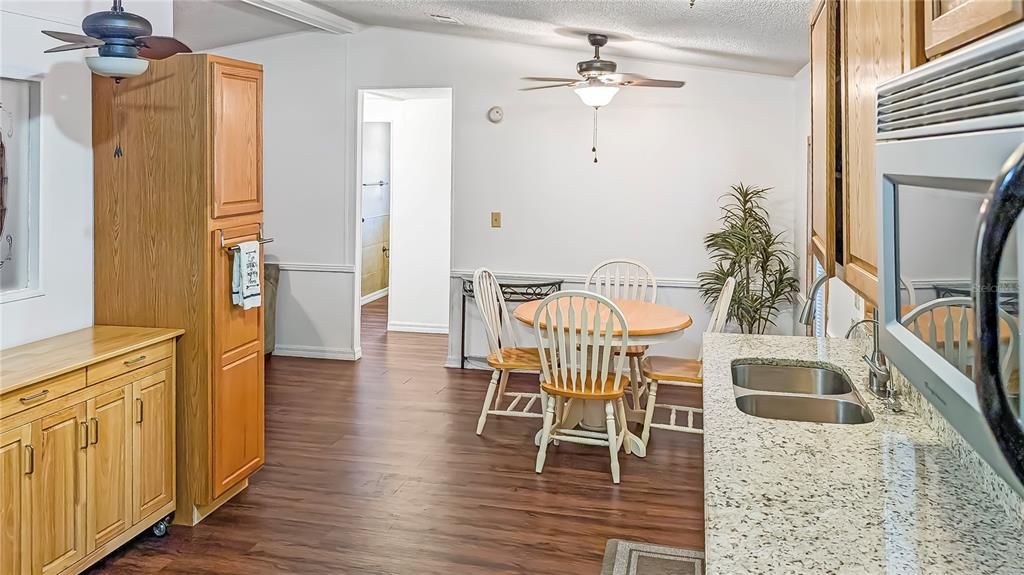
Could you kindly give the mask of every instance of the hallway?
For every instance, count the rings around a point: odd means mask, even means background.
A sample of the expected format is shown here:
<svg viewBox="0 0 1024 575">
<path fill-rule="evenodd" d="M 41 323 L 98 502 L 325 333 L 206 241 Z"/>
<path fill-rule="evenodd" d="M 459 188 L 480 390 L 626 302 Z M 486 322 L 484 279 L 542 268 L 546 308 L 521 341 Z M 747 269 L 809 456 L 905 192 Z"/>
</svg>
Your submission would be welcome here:
<svg viewBox="0 0 1024 575">
<path fill-rule="evenodd" d="M 489 418 L 483 437 L 473 434 L 489 374 L 482 371 L 445 369 L 446 336 L 386 332 L 386 298 L 363 308 L 363 359 L 353 362 L 276 357 L 267 365 L 267 464 L 251 480 L 249 488 L 194 529 L 174 526 L 163 540 L 144 534 L 89 573 L 175 573 L 195 575 L 314 574 L 432 574 L 511 573 L 596 575 L 607 538 L 620 538 L 696 548 L 703 548 L 702 437 L 656 432 L 646 461 L 621 454 L 622 485 L 612 486 L 605 449 L 565 444 L 550 449 L 544 474 L 535 475 L 533 438 L 540 420 Z M 522 377 L 513 386 L 530 386 L 532 378 Z"/>
</svg>

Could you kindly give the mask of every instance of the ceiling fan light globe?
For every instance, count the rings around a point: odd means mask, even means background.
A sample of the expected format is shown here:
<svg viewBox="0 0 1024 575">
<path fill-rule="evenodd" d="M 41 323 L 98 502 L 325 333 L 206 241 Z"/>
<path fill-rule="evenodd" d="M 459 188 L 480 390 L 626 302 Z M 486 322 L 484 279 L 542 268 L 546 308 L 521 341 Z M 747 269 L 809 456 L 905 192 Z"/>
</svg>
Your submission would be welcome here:
<svg viewBox="0 0 1024 575">
<path fill-rule="evenodd" d="M 138 76 L 144 73 L 148 68 L 149 63 L 148 60 L 137 58 L 95 56 L 86 58 L 86 64 L 93 73 L 103 76 L 118 79 Z"/>
<path fill-rule="evenodd" d="M 619 90 L 618 86 L 585 85 L 574 89 L 574 90 L 584 104 L 591 107 L 599 108 L 610 103 Z"/>
</svg>

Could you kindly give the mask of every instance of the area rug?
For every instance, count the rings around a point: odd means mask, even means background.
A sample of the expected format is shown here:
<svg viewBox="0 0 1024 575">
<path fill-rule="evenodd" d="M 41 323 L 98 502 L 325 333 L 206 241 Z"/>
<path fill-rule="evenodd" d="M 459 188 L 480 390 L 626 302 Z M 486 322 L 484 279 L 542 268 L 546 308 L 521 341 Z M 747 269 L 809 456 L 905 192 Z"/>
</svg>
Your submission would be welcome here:
<svg viewBox="0 0 1024 575">
<path fill-rule="evenodd" d="M 702 575 L 704 571 L 704 554 L 698 551 L 615 539 L 609 539 L 606 546 L 601 575 Z"/>
</svg>

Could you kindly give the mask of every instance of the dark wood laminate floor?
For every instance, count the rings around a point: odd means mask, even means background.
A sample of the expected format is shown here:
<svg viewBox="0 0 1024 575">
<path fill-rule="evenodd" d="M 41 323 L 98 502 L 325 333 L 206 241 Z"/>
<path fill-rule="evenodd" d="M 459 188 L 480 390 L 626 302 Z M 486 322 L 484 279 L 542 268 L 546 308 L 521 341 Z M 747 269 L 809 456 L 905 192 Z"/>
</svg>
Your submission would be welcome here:
<svg viewBox="0 0 1024 575">
<path fill-rule="evenodd" d="M 363 360 L 356 362 L 274 357 L 267 369 L 267 465 L 252 478 L 249 488 L 194 529 L 174 526 L 165 538 L 142 535 L 91 570 L 92 575 L 121 573 L 202 574 L 471 574 L 475 573 L 598 574 L 605 541 L 616 537 L 698 549 L 703 548 L 702 437 L 655 430 L 649 456 L 643 460 L 621 454 L 622 485 L 611 484 L 606 448 L 564 444 L 550 449 L 543 475 L 533 473 L 536 450 L 531 441 L 540 421 L 490 417 L 483 438 L 473 433 L 489 375 L 483 371 L 445 369 L 446 337 L 386 332 L 386 299 L 364 308 Z M 514 387 L 530 388 L 530 378 L 514 380 Z"/>
</svg>

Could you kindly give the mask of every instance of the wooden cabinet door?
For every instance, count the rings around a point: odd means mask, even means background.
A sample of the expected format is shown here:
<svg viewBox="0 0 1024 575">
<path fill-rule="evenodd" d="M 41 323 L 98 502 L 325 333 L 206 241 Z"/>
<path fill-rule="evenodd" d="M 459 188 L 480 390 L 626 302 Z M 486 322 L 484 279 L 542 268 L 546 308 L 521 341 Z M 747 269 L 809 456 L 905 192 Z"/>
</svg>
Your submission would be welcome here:
<svg viewBox="0 0 1024 575">
<path fill-rule="evenodd" d="M 32 477 L 33 485 L 33 574 L 48 575 L 59 573 L 85 556 L 87 547 L 86 530 L 86 472 L 88 439 L 85 402 L 51 414 L 34 423 L 35 470 Z"/>
<path fill-rule="evenodd" d="M 259 224 L 255 223 L 219 230 L 213 234 L 211 245 L 214 268 L 213 299 L 214 323 L 213 327 L 215 352 L 220 357 L 230 354 L 258 340 L 262 342 L 263 316 L 262 306 L 246 310 L 232 303 L 232 271 L 233 253 L 221 246 L 221 236 L 225 246 L 230 247 L 246 241 L 257 240 L 259 236 Z M 260 260 L 261 280 L 262 284 L 263 255 L 261 249 Z"/>
<path fill-rule="evenodd" d="M 931 58 L 965 45 L 984 36 L 1024 19 L 1024 0 L 924 0 L 924 45 L 926 57 Z"/>
<path fill-rule="evenodd" d="M 89 435 L 89 446 L 87 453 L 87 551 L 92 552 L 129 528 L 133 523 L 131 512 L 131 404 L 131 387 L 126 387 L 109 392 L 87 401 L 87 411 Z"/>
<path fill-rule="evenodd" d="M 35 459 L 34 448 L 32 441 L 32 424 L 28 424 L 0 434 L 0 575 L 29 575 L 31 571 L 31 535 L 32 517 L 31 490 Z"/>
<path fill-rule="evenodd" d="M 224 63 L 214 63 L 212 67 L 213 183 L 212 211 L 215 218 L 262 211 L 262 72 L 256 69 L 232 66 Z"/>
<path fill-rule="evenodd" d="M 843 280 L 871 303 L 877 303 L 879 218 L 877 212 L 880 191 L 875 169 L 876 89 L 879 84 L 902 73 L 904 63 L 901 40 L 903 29 L 904 3 L 869 0 L 849 0 L 841 4 L 842 10 L 840 19 L 843 30 L 843 100 L 844 162 L 843 251 Z"/>
<path fill-rule="evenodd" d="M 822 0 L 814 14 L 811 24 L 810 40 L 811 124 L 811 206 L 810 251 L 825 267 L 826 274 L 834 276 L 836 255 L 836 188 L 837 122 L 837 7 L 834 0 Z"/>
<path fill-rule="evenodd" d="M 264 459 L 264 422 L 263 307 L 244 310 L 231 302 L 231 253 L 220 247 L 219 236 L 213 248 L 215 265 L 214 290 L 214 323 L 213 328 L 215 359 L 215 368 L 212 396 L 212 458 L 211 465 L 212 497 L 216 498 L 260 467 Z M 226 245 L 257 238 L 258 223 L 223 230 Z"/>
<path fill-rule="evenodd" d="M 213 497 L 218 497 L 261 467 L 264 461 L 264 406 L 262 345 L 247 348 L 244 355 L 228 360 L 218 371 L 215 377 L 213 404 Z"/>
<path fill-rule="evenodd" d="M 133 456 L 133 484 L 131 500 L 132 522 L 136 523 L 154 513 L 172 501 L 174 495 L 175 427 L 173 370 L 165 370 L 135 382 L 131 387 L 134 410 L 133 424 L 130 433 Z"/>
</svg>

